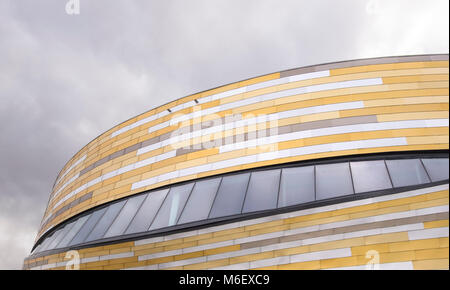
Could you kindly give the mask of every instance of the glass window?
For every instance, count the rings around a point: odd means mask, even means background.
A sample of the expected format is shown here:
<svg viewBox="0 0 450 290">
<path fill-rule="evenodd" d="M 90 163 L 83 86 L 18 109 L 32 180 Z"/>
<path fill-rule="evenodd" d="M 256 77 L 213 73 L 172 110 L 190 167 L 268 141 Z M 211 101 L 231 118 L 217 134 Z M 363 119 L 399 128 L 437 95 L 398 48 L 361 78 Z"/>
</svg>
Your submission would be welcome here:
<svg viewBox="0 0 450 290">
<path fill-rule="evenodd" d="M 202 181 L 196 182 L 192 192 L 180 217 L 178 224 L 186 223 L 201 220 L 207 219 L 209 213 L 220 183 L 221 178 L 215 178 Z"/>
<path fill-rule="evenodd" d="M 72 227 L 74 226 L 76 222 L 75 221 L 70 223 L 69 223 L 65 225 L 64 229 L 65 233 L 64 231 L 64 236 L 62 236 L 59 242 L 55 246 L 55 248 L 61 248 L 62 242 L 67 234 L 71 231 Z"/>
<path fill-rule="evenodd" d="M 349 168 L 349 164 L 347 163 L 341 163 L 321 165 L 316 165 L 316 183 L 317 187 L 316 192 L 316 199 L 318 200 L 332 198 L 345 195 L 353 194 L 353 187 Z"/>
<path fill-rule="evenodd" d="M 140 195 L 133 197 L 129 198 L 117 217 L 109 228 L 104 237 L 109 237 L 121 235 L 125 230 L 135 215 L 137 211 L 142 203 L 146 195 Z"/>
<path fill-rule="evenodd" d="M 150 192 L 147 196 L 141 207 L 132 221 L 125 232 L 125 234 L 129 234 L 133 233 L 144 232 L 148 230 L 157 212 L 164 200 L 169 190 L 169 188 L 161 190 L 154 192 Z"/>
<path fill-rule="evenodd" d="M 401 159 L 399 160 L 386 160 L 387 165 L 393 182 L 394 187 L 398 187 L 414 185 L 426 183 L 430 182 L 424 169 L 419 159 Z"/>
<path fill-rule="evenodd" d="M 379 160 L 377 161 L 370 161 L 352 162 L 350 163 L 353 180 L 356 193 L 367 192 L 392 188 L 388 172 L 385 164 L 383 160 Z"/>
<path fill-rule="evenodd" d="M 276 208 L 278 196 L 280 174 L 281 170 L 271 170 L 269 171 L 264 171 L 254 172 L 251 174 L 250 181 L 244 203 L 243 212 L 249 212 L 269 209 Z"/>
<path fill-rule="evenodd" d="M 71 228 L 67 225 L 66 225 L 58 231 L 60 231 L 59 236 L 54 239 L 49 247 L 49 249 L 53 249 L 57 247 L 57 246 Z"/>
<path fill-rule="evenodd" d="M 193 187 L 193 183 L 183 185 L 174 187 L 173 186 L 170 190 L 168 195 L 156 216 L 150 228 L 150 230 L 166 227 L 170 226 L 175 225 L 182 210 L 191 192 Z"/>
<path fill-rule="evenodd" d="M 55 245 L 57 245 L 61 238 L 61 234 L 63 233 L 63 228 L 59 229 L 53 234 L 52 240 L 49 244 L 47 248 L 47 250 L 54 249 Z M 56 244 L 55 243 L 56 241 Z"/>
<path fill-rule="evenodd" d="M 304 167 L 290 168 L 282 169 L 281 177 L 280 192 L 279 196 L 278 207 L 282 207 L 287 206 L 314 201 L 315 197 L 314 166 Z"/>
<path fill-rule="evenodd" d="M 84 224 L 90 216 L 90 214 L 79 218 L 77 219 L 79 220 L 74 221 L 73 224 L 70 229 L 65 236 L 58 245 L 58 248 L 61 248 L 66 247 L 73 238 Z"/>
<path fill-rule="evenodd" d="M 43 242 L 42 242 L 36 247 L 35 248 L 32 252 L 32 254 L 36 253 L 41 252 L 41 247 L 42 249 Z"/>
<path fill-rule="evenodd" d="M 212 208 L 210 213 L 209 218 L 213 218 L 232 215 L 239 214 L 241 213 L 243 203 L 249 180 L 250 173 L 243 174 L 227 176 L 223 177 Z"/>
<path fill-rule="evenodd" d="M 429 175 L 433 182 L 443 180 L 449 179 L 449 159 L 447 158 L 431 158 L 429 159 L 422 159 L 422 160 Z"/>
<path fill-rule="evenodd" d="M 98 210 L 94 211 L 90 217 L 80 230 L 75 236 L 69 244 L 69 246 L 70 246 L 83 243 L 88 235 L 89 234 L 106 211 L 108 207 L 105 207 Z"/>
<path fill-rule="evenodd" d="M 107 209 L 105 213 L 93 229 L 86 240 L 86 242 L 87 242 L 95 240 L 102 238 L 109 227 L 124 205 L 125 204 L 125 200 L 122 201 L 117 203 L 115 203 L 110 205 Z"/>
<path fill-rule="evenodd" d="M 56 237 L 58 233 L 59 232 L 54 232 L 53 234 L 49 236 L 43 241 L 42 246 L 40 250 L 40 251 L 44 251 L 48 250 L 51 243 Z"/>
</svg>

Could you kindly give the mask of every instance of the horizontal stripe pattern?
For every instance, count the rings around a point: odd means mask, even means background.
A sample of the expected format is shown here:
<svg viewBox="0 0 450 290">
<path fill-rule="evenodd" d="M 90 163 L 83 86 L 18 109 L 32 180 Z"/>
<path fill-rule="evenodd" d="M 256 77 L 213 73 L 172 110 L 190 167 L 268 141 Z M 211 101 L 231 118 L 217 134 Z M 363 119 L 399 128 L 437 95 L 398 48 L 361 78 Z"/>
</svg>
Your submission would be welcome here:
<svg viewBox="0 0 450 290">
<path fill-rule="evenodd" d="M 238 222 L 180 233 L 128 242 L 79 250 L 81 261 L 80 269 L 274 269 L 367 269 L 367 264 L 370 259 L 366 257 L 369 250 L 375 251 L 379 256 L 379 269 L 411 269 L 448 267 L 448 184 L 438 186 L 337 204 Z M 25 268 L 34 269 L 66 268 L 65 252 L 25 261 Z"/>
<path fill-rule="evenodd" d="M 346 154 L 351 149 L 367 150 L 379 148 L 391 148 L 396 151 L 407 146 L 426 146 L 430 148 L 448 148 L 448 134 L 438 132 L 434 135 L 390 136 L 385 138 L 365 137 L 361 134 L 360 140 L 344 141 L 351 127 L 357 132 L 374 132 L 381 129 L 368 130 L 392 122 L 392 130 L 399 130 L 405 121 L 418 121 L 426 124 L 416 129 L 448 127 L 448 76 L 448 60 L 434 59 L 424 55 L 424 61 L 399 63 L 399 60 L 385 59 L 386 65 L 381 63 L 356 67 L 331 68 L 314 71 L 297 70 L 287 74 L 278 73 L 256 78 L 186 98 L 140 115 L 110 130 L 92 142 L 67 164 L 57 180 L 38 235 L 40 237 L 62 221 L 89 208 L 111 200 L 167 184 L 199 177 L 209 173 L 239 170 L 262 164 L 276 164 L 288 159 L 331 152 Z M 291 148 L 285 148 L 289 142 L 310 138 L 340 135 L 325 127 L 294 132 L 293 128 L 320 121 L 328 128 L 325 121 L 365 117 L 375 118 L 376 122 L 331 127 L 341 129 L 342 140 L 333 142 L 333 137 L 327 144 L 303 145 L 299 142 Z M 185 142 L 196 142 L 222 132 L 231 133 L 235 140 L 234 144 L 220 145 L 204 150 L 178 150 Z M 238 117 L 230 123 L 218 126 L 210 126 L 171 138 L 172 133 L 187 126 L 185 121 L 207 125 L 209 118 L 223 118 L 230 113 Z M 278 121 L 279 134 L 268 137 L 252 137 L 253 128 L 269 121 Z M 253 145 L 262 147 L 271 144 L 283 149 L 257 153 L 248 152 L 243 155 L 241 151 Z M 390 91 L 395 92 L 395 96 L 388 95 L 384 98 L 374 99 L 351 99 L 352 95 L 364 94 L 373 95 Z M 243 129 L 243 142 L 238 142 L 238 131 Z M 265 120 L 258 118 L 257 114 L 264 114 Z M 399 128 L 394 128 L 397 121 Z"/>
</svg>

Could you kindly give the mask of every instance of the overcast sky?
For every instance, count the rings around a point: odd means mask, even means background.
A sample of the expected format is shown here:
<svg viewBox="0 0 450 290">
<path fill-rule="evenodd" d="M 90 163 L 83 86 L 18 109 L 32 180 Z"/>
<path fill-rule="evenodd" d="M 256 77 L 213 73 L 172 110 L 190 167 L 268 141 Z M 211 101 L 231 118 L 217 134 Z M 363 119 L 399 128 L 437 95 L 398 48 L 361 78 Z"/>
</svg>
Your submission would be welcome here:
<svg viewBox="0 0 450 290">
<path fill-rule="evenodd" d="M 187 95 L 251 77 L 301 66 L 352 59 L 383 56 L 436 53 L 448 53 L 449 30 L 448 0 L 415 1 L 361 0 L 348 1 L 212 0 L 151 1 L 147 0 L 80 0 L 80 15 L 67 15 L 65 8 L 67 0 L 0 0 L 0 269 L 21 268 L 24 257 L 29 254 L 55 178 L 62 167 L 75 153 L 96 136 L 127 119 L 157 106 Z"/>
</svg>

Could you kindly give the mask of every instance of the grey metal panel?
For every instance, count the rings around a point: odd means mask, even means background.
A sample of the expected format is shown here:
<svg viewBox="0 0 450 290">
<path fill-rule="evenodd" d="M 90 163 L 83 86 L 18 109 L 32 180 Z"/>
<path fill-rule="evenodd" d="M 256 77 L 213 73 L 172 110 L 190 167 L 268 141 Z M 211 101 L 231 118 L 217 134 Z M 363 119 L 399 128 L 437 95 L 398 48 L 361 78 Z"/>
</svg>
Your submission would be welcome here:
<svg viewBox="0 0 450 290">
<path fill-rule="evenodd" d="M 378 58 L 362 59 L 345 61 L 323 64 L 316 65 L 288 70 L 280 72 L 280 78 L 296 75 L 314 72 L 319 71 L 335 69 L 352 67 L 368 65 L 381 64 L 387 64 L 403 62 L 420 62 L 424 61 L 437 60 L 448 60 L 448 55 L 443 54 L 441 55 L 427 55 L 405 56 L 380 57 Z"/>
<path fill-rule="evenodd" d="M 159 141 L 161 142 L 168 139 L 172 136 L 172 132 L 167 132 L 169 133 L 165 133 L 159 136 Z"/>
<path fill-rule="evenodd" d="M 94 168 L 94 164 L 93 164 L 89 165 L 89 166 L 85 168 L 80 171 L 80 176 L 93 169 Z"/>
<path fill-rule="evenodd" d="M 288 77 L 290 76 L 302 74 L 309 73 L 317 71 L 315 70 L 315 66 L 308 66 L 310 67 L 305 67 L 301 68 L 293 69 L 280 72 L 280 78 Z"/>
<path fill-rule="evenodd" d="M 154 137 L 150 139 L 146 140 L 142 142 L 141 147 L 144 147 L 155 144 L 156 143 L 160 142 L 159 136 L 155 136 L 157 137 Z"/>
<path fill-rule="evenodd" d="M 447 54 L 443 54 L 439 55 L 430 55 L 431 60 L 434 61 L 448 61 L 449 59 L 449 55 Z"/>
<path fill-rule="evenodd" d="M 361 124 L 376 123 L 378 122 L 377 117 L 376 115 L 369 115 L 367 116 L 361 116 L 349 117 L 333 119 L 330 120 L 332 126 L 341 126 L 352 125 Z"/>
<path fill-rule="evenodd" d="M 430 56 L 428 55 L 417 55 L 415 56 L 401 56 L 397 57 L 397 62 L 421 62 L 430 61 L 432 60 Z"/>
<path fill-rule="evenodd" d="M 183 155 L 199 151 L 204 150 L 203 148 L 198 149 L 192 148 L 180 148 L 176 150 L 176 156 Z"/>
<path fill-rule="evenodd" d="M 137 150 L 142 147 L 142 142 L 138 143 L 137 143 L 126 148 L 125 149 L 124 155 L 125 154 L 126 154 Z"/>
<path fill-rule="evenodd" d="M 124 149 L 117 151 L 111 154 L 110 157 L 111 160 L 121 156 L 125 154 L 124 151 L 125 153 L 125 149 Z"/>
<path fill-rule="evenodd" d="M 94 168 L 99 166 L 105 163 L 110 160 L 111 156 L 109 156 L 111 155 L 107 156 L 99 160 L 94 163 Z"/>
<path fill-rule="evenodd" d="M 283 126 L 277 127 L 277 134 L 281 135 L 283 134 L 287 134 L 293 132 L 292 127 L 291 125 L 285 125 L 287 126 Z M 272 132 L 269 133 L 272 134 Z"/>
</svg>

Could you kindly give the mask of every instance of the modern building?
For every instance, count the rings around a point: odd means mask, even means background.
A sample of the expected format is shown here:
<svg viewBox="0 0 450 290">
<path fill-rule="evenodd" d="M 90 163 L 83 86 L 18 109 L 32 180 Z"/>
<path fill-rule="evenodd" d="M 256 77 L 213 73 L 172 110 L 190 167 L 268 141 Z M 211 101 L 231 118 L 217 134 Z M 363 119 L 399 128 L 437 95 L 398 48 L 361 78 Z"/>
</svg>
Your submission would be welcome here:
<svg viewBox="0 0 450 290">
<path fill-rule="evenodd" d="M 24 269 L 66 269 L 67 265 L 87 269 L 423 269 L 449 269 L 449 160 L 449 63 L 447 54 L 375 58 L 316 65 L 274 73 L 234 83 L 185 97 L 146 112 L 114 127 L 93 140 L 68 161 L 57 177 L 31 255 L 24 260 Z"/>
</svg>

